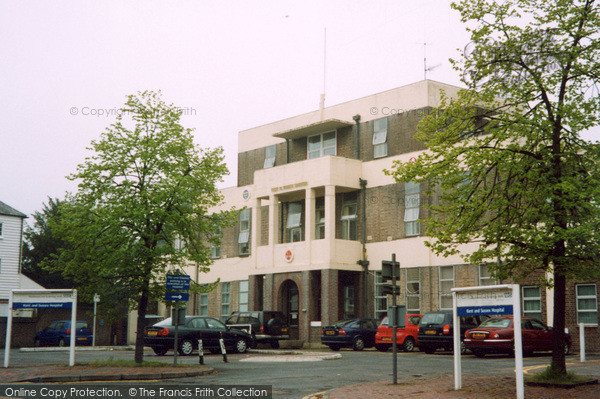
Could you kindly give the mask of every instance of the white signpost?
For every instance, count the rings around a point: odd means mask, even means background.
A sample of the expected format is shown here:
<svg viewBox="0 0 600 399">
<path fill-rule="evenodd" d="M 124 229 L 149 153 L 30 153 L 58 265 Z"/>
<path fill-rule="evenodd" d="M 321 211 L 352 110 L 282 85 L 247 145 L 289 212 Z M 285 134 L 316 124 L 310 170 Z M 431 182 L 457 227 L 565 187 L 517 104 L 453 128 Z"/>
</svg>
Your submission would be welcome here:
<svg viewBox="0 0 600 399">
<path fill-rule="evenodd" d="M 524 399 L 523 359 L 522 350 L 521 311 L 519 285 L 515 284 L 457 288 L 452 289 L 453 298 L 454 354 L 455 390 L 462 389 L 462 376 L 460 346 L 461 341 L 460 332 L 460 316 L 491 315 L 513 315 L 515 364 L 517 399 Z"/>
<path fill-rule="evenodd" d="M 58 309 L 71 308 L 71 326 L 69 364 L 70 367 L 74 366 L 76 326 L 77 296 L 77 290 L 63 289 L 36 290 L 18 289 L 10 291 L 9 300 L 6 337 L 5 345 L 4 362 L 5 369 L 9 366 L 9 359 L 11 343 L 13 311 L 15 309 Z"/>
</svg>

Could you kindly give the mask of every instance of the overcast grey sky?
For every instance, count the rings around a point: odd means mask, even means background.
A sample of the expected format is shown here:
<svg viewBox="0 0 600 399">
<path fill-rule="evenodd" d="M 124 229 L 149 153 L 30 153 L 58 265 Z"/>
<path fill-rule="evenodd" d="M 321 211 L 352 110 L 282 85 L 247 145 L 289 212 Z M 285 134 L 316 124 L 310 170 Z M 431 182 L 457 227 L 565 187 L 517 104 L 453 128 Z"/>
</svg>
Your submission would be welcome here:
<svg viewBox="0 0 600 399">
<path fill-rule="evenodd" d="M 428 78 L 452 84 L 459 84 L 458 73 L 452 70 L 447 58 L 457 58 L 469 39 L 463 25 L 446 0 L 338 1 L 120 1 L 85 2 L 79 1 L 1 1 L 0 9 L 0 200 L 28 214 L 40 209 L 48 196 L 63 198 L 66 190 L 75 191 L 76 185 L 65 178 L 87 155 L 86 148 L 114 119 L 114 111 L 123 105 L 126 95 L 142 90 L 162 90 L 164 99 L 185 109 L 183 124 L 194 129 L 197 143 L 205 147 L 223 146 L 230 172 L 222 187 L 236 185 L 238 131 L 317 109 L 323 86 L 324 27 L 327 31 L 326 105 L 331 105 L 415 82 L 423 79 L 423 43 L 427 42 L 428 65 L 440 65 L 428 74 Z"/>
</svg>

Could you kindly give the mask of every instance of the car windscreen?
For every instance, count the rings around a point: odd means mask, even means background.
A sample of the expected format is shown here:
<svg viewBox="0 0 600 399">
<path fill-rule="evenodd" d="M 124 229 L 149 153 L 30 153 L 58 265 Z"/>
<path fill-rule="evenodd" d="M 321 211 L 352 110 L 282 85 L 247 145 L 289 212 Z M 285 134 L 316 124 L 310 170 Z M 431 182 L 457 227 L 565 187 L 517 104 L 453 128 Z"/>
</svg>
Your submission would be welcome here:
<svg viewBox="0 0 600 399">
<path fill-rule="evenodd" d="M 420 324 L 422 325 L 435 324 L 440 324 L 444 323 L 445 318 L 445 314 L 443 313 L 427 313 L 429 314 L 425 314 L 421 320 Z"/>
<path fill-rule="evenodd" d="M 88 328 L 88 326 L 87 322 L 78 322 L 77 321 L 76 326 L 77 329 Z"/>
<path fill-rule="evenodd" d="M 168 326 L 172 325 L 172 323 L 171 318 L 167 318 L 157 323 L 153 324 L 153 326 Z"/>
<path fill-rule="evenodd" d="M 347 320 L 343 320 L 332 323 L 331 326 L 336 327 L 342 327 L 357 320 L 358 319 L 345 319 Z"/>
<path fill-rule="evenodd" d="M 499 318 L 492 318 L 485 320 L 479 327 L 501 328 L 504 328 L 509 327 L 512 322 L 512 320 L 511 319 Z"/>
</svg>

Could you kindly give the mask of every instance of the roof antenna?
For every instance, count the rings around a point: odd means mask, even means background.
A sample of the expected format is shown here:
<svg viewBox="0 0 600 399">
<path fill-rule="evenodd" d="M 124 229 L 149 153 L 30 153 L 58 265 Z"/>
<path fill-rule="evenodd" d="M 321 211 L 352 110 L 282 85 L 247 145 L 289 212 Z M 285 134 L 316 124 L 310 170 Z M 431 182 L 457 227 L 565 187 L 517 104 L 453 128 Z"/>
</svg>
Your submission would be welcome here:
<svg viewBox="0 0 600 399">
<path fill-rule="evenodd" d="M 429 67 L 427 65 L 427 57 L 426 48 L 427 44 L 431 44 L 432 43 L 423 42 L 418 44 L 423 44 L 424 52 L 423 64 L 424 66 L 424 80 L 427 80 L 427 72 L 429 72 L 441 66 L 441 64 L 439 64 Z"/>
<path fill-rule="evenodd" d="M 324 29 L 324 44 L 323 65 L 323 91 L 320 97 L 320 101 L 319 108 L 321 112 L 321 119 L 323 119 L 323 113 L 325 105 L 326 82 L 326 61 L 327 39 L 327 35 L 326 26 Z"/>
</svg>

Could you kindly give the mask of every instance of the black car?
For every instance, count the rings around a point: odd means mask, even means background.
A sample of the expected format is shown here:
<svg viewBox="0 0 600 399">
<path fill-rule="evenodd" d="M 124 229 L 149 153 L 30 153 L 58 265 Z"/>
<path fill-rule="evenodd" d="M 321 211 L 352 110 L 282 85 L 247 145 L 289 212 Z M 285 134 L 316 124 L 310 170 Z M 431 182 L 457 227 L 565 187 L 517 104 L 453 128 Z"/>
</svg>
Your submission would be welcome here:
<svg viewBox="0 0 600 399">
<path fill-rule="evenodd" d="M 178 352 L 182 355 L 190 355 L 198 346 L 198 340 L 202 338 L 203 349 L 216 353 L 220 353 L 220 346 L 219 339 L 222 337 L 227 350 L 242 353 L 246 352 L 248 348 L 255 345 L 255 341 L 251 335 L 242 331 L 231 329 L 219 321 L 213 318 L 201 316 L 186 316 L 185 321 L 185 325 L 178 326 Z M 170 349 L 174 348 L 175 327 L 172 323 L 171 317 L 144 329 L 144 345 L 152 348 L 157 355 L 162 356 Z"/>
<path fill-rule="evenodd" d="M 375 335 L 377 331 L 378 321 L 374 319 L 361 319 L 352 319 L 339 321 L 322 328 L 321 342 L 332 350 L 336 351 L 343 347 L 351 348 L 357 352 L 367 347 L 373 347 L 375 344 Z"/>
<path fill-rule="evenodd" d="M 417 343 L 419 350 L 431 355 L 439 348 L 443 348 L 452 352 L 454 343 L 453 338 L 453 311 L 433 311 L 425 314 L 420 322 Z M 466 350 L 463 341 L 466 330 L 476 327 L 489 317 L 480 315 L 478 316 L 460 316 L 460 326 L 461 354 L 465 354 Z"/>
<path fill-rule="evenodd" d="M 253 336 L 258 343 L 266 343 L 270 344 L 272 348 L 279 348 L 279 340 L 289 339 L 289 325 L 283 313 L 278 311 L 248 311 L 246 312 L 235 312 L 225 320 L 225 324 L 231 327 L 247 332 Z"/>
</svg>

